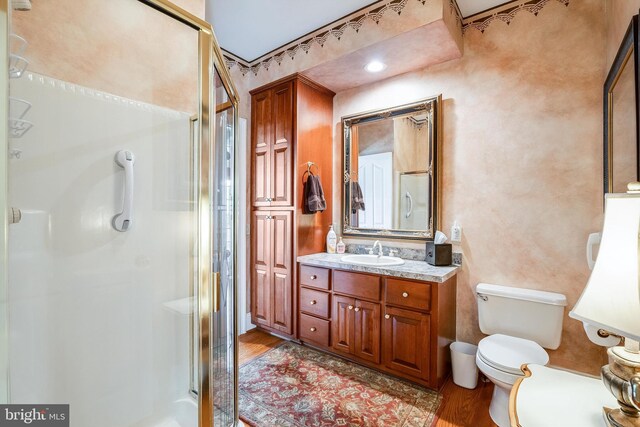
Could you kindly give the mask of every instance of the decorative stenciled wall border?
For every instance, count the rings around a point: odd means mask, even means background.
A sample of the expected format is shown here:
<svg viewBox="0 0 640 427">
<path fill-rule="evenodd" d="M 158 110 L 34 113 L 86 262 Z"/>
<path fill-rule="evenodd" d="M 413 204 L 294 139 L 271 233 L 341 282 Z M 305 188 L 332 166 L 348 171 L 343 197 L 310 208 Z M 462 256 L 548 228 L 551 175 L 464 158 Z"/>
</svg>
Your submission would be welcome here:
<svg viewBox="0 0 640 427">
<path fill-rule="evenodd" d="M 475 29 L 483 33 L 491 24 L 497 21 L 503 22 L 509 25 L 514 18 L 521 12 L 526 11 L 536 16 L 548 4 L 553 1 L 559 2 L 567 7 L 570 0 L 529 0 L 522 2 L 513 2 L 470 17 L 464 20 L 462 29 L 464 34 L 470 29 Z M 515 5 L 513 3 L 520 3 Z"/>
<path fill-rule="evenodd" d="M 274 64 L 280 65 L 287 58 L 294 59 L 297 54 L 301 52 L 308 53 L 314 44 L 324 47 L 324 45 L 331 36 L 340 40 L 348 29 L 352 29 L 357 33 L 366 21 L 370 20 L 378 24 L 388 12 L 396 12 L 399 16 L 410 0 L 392 0 L 381 5 L 373 4 L 363 12 L 347 16 L 342 20 L 322 28 L 303 38 L 297 40 L 266 56 L 261 57 L 252 62 L 248 63 L 228 52 L 225 52 L 226 65 L 230 69 L 237 65 L 243 75 L 253 72 L 256 76 L 261 68 L 268 70 Z M 450 13 L 455 13 L 459 27 L 462 28 L 462 19 L 455 0 L 450 0 Z M 413 0 L 425 5 L 429 0 Z"/>
<path fill-rule="evenodd" d="M 330 36 L 340 40 L 349 28 L 358 33 L 365 21 L 370 20 L 378 24 L 383 18 L 387 12 L 396 12 L 399 16 L 410 0 L 393 0 L 379 5 L 375 3 L 360 13 L 355 13 L 346 17 L 342 20 L 319 29 L 309 35 L 294 41 L 273 52 L 248 63 L 229 52 L 225 52 L 226 65 L 230 70 L 237 65 L 243 76 L 252 73 L 256 75 L 262 69 L 268 70 L 273 64 L 279 65 L 287 58 L 294 59 L 297 54 L 301 52 L 308 53 L 312 46 L 316 44 L 323 48 Z M 559 2 L 565 6 L 569 5 L 570 0 L 517 0 L 465 19 L 463 19 L 458 6 L 456 0 L 449 0 L 450 13 L 455 16 L 457 23 L 463 34 L 472 28 L 483 33 L 492 23 L 499 21 L 509 25 L 516 15 L 524 11 L 537 15 L 549 2 Z M 424 5 L 430 0 L 414 0 Z"/>
</svg>

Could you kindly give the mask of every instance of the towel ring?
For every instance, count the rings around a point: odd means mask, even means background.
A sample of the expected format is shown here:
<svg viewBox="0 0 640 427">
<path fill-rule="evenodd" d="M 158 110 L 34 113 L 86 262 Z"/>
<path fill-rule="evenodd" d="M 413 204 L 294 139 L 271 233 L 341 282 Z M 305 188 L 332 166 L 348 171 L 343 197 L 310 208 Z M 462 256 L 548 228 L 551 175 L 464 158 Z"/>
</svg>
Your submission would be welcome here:
<svg viewBox="0 0 640 427">
<path fill-rule="evenodd" d="M 319 169 L 317 165 L 313 162 L 307 162 L 307 173 L 312 174 L 313 174 L 311 169 L 312 169 L 313 166 L 315 166 L 317 171 L 319 171 Z"/>
</svg>

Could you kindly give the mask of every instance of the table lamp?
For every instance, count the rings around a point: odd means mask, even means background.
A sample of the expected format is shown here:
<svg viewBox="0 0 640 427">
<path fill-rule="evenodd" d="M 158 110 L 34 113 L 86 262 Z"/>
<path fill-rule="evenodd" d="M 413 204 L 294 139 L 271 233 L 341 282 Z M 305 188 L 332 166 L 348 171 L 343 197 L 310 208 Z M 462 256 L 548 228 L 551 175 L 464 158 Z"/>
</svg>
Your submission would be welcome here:
<svg viewBox="0 0 640 427">
<path fill-rule="evenodd" d="M 629 192 L 621 194 L 607 194 L 605 201 L 605 217 L 600 248 L 595 265 L 587 284 L 579 300 L 569 316 L 601 329 L 603 333 L 624 337 L 624 346 L 609 347 L 608 354 L 609 364 L 602 367 L 601 376 L 604 383 L 618 401 L 620 408 L 603 408 L 603 414 L 609 426 L 618 427 L 640 427 L 640 352 L 638 343 L 640 339 L 640 278 L 639 274 L 640 240 L 640 182 L 628 184 Z"/>
</svg>

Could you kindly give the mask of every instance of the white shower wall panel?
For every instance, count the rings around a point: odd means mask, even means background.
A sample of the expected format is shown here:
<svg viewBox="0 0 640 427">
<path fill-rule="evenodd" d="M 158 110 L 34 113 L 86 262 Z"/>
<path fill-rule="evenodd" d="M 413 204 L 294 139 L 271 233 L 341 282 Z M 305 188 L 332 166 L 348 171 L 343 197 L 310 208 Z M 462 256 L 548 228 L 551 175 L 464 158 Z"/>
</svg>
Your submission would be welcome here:
<svg viewBox="0 0 640 427">
<path fill-rule="evenodd" d="M 195 224 L 192 212 L 190 114 L 168 110 L 97 92 L 32 73 L 11 82 L 11 96 L 27 99 L 34 105 L 26 118 L 34 123 L 33 129 L 19 139 L 11 140 L 11 149 L 22 151 L 21 157 L 10 161 L 10 205 L 22 209 L 23 221 L 10 227 L 9 244 L 10 369 L 11 401 L 17 403 L 70 403 L 72 427 L 107 427 L 155 424 L 151 419 L 170 408 L 172 403 L 189 395 L 189 316 L 170 309 L 164 303 L 190 297 L 189 272 L 192 265 L 191 250 Z M 117 150 L 129 150 L 135 155 L 134 176 L 133 221 L 130 231 L 118 232 L 112 226 L 112 217 L 122 209 L 124 171 L 113 161 Z"/>
</svg>

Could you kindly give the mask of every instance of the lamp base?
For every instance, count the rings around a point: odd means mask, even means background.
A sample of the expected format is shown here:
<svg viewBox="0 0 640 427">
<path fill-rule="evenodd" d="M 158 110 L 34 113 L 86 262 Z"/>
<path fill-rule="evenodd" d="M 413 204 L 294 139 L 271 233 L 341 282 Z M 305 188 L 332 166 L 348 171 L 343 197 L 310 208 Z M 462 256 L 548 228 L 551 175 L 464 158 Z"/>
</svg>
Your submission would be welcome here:
<svg viewBox="0 0 640 427">
<path fill-rule="evenodd" d="M 640 417 L 634 417 L 627 414 L 623 412 L 620 408 L 614 409 L 603 407 L 603 415 L 606 423 L 608 427 L 640 427 Z"/>
<path fill-rule="evenodd" d="M 633 351 L 629 351 L 624 347 L 613 347 L 608 349 L 609 364 L 602 367 L 601 372 L 601 376 L 604 384 L 608 390 L 612 393 L 619 403 L 620 407 L 615 409 L 603 408 L 604 419 L 609 427 L 640 427 L 640 402 L 638 402 L 638 395 L 640 383 L 640 354 L 632 347 L 633 341 L 629 340 L 624 344 Z"/>
</svg>

